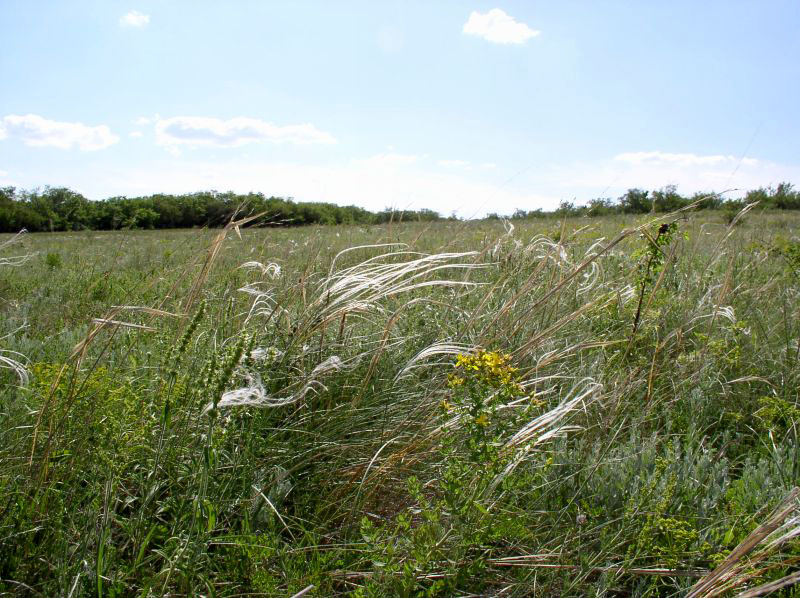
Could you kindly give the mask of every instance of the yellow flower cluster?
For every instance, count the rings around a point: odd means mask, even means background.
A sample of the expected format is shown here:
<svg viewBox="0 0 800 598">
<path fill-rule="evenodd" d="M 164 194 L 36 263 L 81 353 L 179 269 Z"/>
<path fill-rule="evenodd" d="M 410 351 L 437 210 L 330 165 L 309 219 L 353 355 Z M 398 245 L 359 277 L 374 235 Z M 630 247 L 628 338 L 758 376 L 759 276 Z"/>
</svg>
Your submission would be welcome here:
<svg viewBox="0 0 800 598">
<path fill-rule="evenodd" d="M 473 354 L 459 354 L 456 359 L 455 367 L 463 371 L 464 375 L 451 374 L 448 379 L 449 386 L 453 388 L 462 385 L 467 377 L 483 382 L 495 388 L 507 387 L 516 394 L 522 391 L 521 387 L 516 381 L 517 368 L 510 366 L 511 356 L 495 351 L 486 351 L 481 349 Z"/>
</svg>

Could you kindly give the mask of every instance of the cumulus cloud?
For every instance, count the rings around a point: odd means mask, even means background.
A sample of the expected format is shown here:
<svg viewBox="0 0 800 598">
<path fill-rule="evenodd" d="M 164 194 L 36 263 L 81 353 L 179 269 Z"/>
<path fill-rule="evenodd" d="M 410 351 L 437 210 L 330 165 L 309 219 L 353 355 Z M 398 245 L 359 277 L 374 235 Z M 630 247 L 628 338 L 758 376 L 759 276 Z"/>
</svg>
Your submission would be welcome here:
<svg viewBox="0 0 800 598">
<path fill-rule="evenodd" d="M 93 151 L 103 149 L 118 142 L 120 137 L 113 134 L 107 125 L 88 126 L 79 122 L 64 122 L 49 120 L 34 114 L 25 115 L 6 115 L 0 122 L 0 140 L 7 137 L 19 139 L 29 146 L 38 147 L 54 147 L 62 149 L 70 149 L 76 146 L 82 151 Z"/>
<path fill-rule="evenodd" d="M 130 131 L 130 136 L 135 138 L 139 138 L 143 137 L 143 133 L 141 131 L 135 130 L 131 132 Z"/>
<path fill-rule="evenodd" d="M 120 18 L 120 25 L 124 27 L 131 27 L 140 28 L 148 25 L 151 17 L 136 10 L 131 10 Z"/>
<path fill-rule="evenodd" d="M 463 33 L 480 37 L 490 42 L 500 44 L 523 44 L 530 38 L 538 36 L 542 32 L 530 28 L 527 24 L 519 22 L 502 10 L 495 8 L 484 14 L 474 11 L 470 15 L 463 27 Z"/>
<path fill-rule="evenodd" d="M 254 118 L 235 118 L 227 120 L 203 117 L 181 116 L 156 120 L 156 142 L 164 146 L 188 145 L 197 146 L 213 146 L 232 147 L 267 141 L 278 143 L 305 144 L 331 144 L 337 141 L 328 133 L 320 130 L 310 124 L 279 126 Z"/>
</svg>

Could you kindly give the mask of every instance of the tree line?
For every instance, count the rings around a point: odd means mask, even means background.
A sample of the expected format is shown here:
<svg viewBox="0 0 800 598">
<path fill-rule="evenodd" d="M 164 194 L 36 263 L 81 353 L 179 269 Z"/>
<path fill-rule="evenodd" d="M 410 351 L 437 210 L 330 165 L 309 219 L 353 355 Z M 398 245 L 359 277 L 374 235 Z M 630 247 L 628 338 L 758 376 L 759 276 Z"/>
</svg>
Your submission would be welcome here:
<svg viewBox="0 0 800 598">
<path fill-rule="evenodd" d="M 443 219 L 438 213 L 427 209 L 398 211 L 387 209 L 380 212 L 372 212 L 356 206 L 340 206 L 331 203 L 315 202 L 296 202 L 291 199 L 265 196 L 261 193 L 238 194 L 231 192 L 207 191 L 177 195 L 157 194 L 141 197 L 113 197 L 102 200 L 89 200 L 79 193 L 64 187 L 48 187 L 29 191 L 6 187 L 0 189 L 0 232 L 16 232 L 22 229 L 32 232 L 85 230 L 162 229 L 223 226 L 235 215 L 265 214 L 258 222 L 263 225 L 282 226 L 352 224 L 377 224 L 395 220 L 431 221 Z"/>
<path fill-rule="evenodd" d="M 64 187 L 46 187 L 42 190 L 23 190 L 12 187 L 0 188 L 0 232 L 16 232 L 23 229 L 33 232 L 46 231 L 144 229 L 162 229 L 222 226 L 237 214 L 241 215 L 265 213 L 259 223 L 268 226 L 283 226 L 351 224 L 379 224 L 391 221 L 435 221 L 445 219 L 437 212 L 429 209 L 400 211 L 389 209 L 375 213 L 356 206 L 343 206 L 322 202 L 295 202 L 292 198 L 268 197 L 261 193 L 238 194 L 231 192 L 205 191 L 178 195 L 161 194 L 139 197 L 113 197 L 102 200 L 90 200 L 79 193 Z M 736 199 L 726 199 L 715 193 L 697 193 L 691 196 L 682 196 L 674 185 L 653 191 L 630 189 L 619 198 L 596 198 L 581 206 L 564 200 L 554 212 L 517 210 L 511 215 L 488 214 L 489 219 L 506 217 L 520 219 L 553 216 L 600 216 L 614 214 L 640 214 L 652 212 L 669 212 L 696 203 L 699 209 L 736 211 L 757 200 L 762 208 L 793 210 L 800 209 L 800 193 L 789 183 L 782 183 L 777 186 L 755 189 Z"/>
<path fill-rule="evenodd" d="M 765 209 L 800 210 L 800 194 L 791 183 L 783 182 L 774 187 L 763 187 L 746 192 L 743 196 L 736 198 L 724 198 L 722 194 L 711 192 L 699 192 L 689 196 L 684 196 L 679 193 L 676 186 L 670 185 L 658 190 L 652 191 L 634 188 L 617 198 L 596 198 L 581 206 L 569 201 L 562 201 L 558 209 L 552 212 L 537 210 L 527 211 L 518 209 L 509 218 L 516 219 L 544 217 L 552 215 L 563 216 L 585 216 L 592 217 L 616 214 L 638 214 L 671 212 L 696 203 L 697 210 L 722 210 L 732 212 L 737 212 L 750 203 L 759 202 L 759 207 Z M 489 218 L 503 218 L 498 214 L 489 214 Z"/>
</svg>

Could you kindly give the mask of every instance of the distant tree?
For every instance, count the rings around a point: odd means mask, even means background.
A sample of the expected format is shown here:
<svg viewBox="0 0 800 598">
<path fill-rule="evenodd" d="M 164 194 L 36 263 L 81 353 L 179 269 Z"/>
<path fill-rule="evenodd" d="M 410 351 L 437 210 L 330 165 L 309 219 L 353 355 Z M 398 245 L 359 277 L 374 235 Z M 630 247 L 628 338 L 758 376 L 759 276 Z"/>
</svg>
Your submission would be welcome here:
<svg viewBox="0 0 800 598">
<path fill-rule="evenodd" d="M 566 200 L 562 200 L 559 205 L 559 208 L 554 212 L 560 216 L 574 216 L 579 214 L 580 210 L 576 207 L 574 203 Z"/>
<path fill-rule="evenodd" d="M 657 212 L 672 212 L 688 205 L 689 201 L 678 193 L 676 185 L 668 185 L 652 193 L 651 196 L 653 208 Z"/>
<path fill-rule="evenodd" d="M 794 186 L 790 183 L 786 182 L 782 182 L 775 187 L 760 188 L 749 191 L 746 195 L 744 199 L 746 203 L 752 203 L 758 201 L 760 208 L 795 209 L 800 209 L 800 193 L 794 190 Z"/>
<path fill-rule="evenodd" d="M 748 204 L 750 203 L 759 202 L 762 208 L 768 207 L 772 207 L 771 196 L 771 189 L 761 187 L 748 191 L 744 198 L 744 202 Z"/>
<path fill-rule="evenodd" d="M 717 193 L 711 192 L 696 192 L 688 199 L 688 203 L 693 203 L 698 202 L 698 209 L 707 210 L 719 209 L 723 203 L 721 196 Z"/>
<path fill-rule="evenodd" d="M 282 226 L 352 224 L 371 224 L 391 222 L 428 222 L 442 220 L 442 216 L 432 209 L 408 210 L 385 209 L 377 214 L 355 206 L 342 206 L 321 202 L 295 202 L 293 198 L 267 197 L 260 193 L 237 194 L 232 192 L 207 191 L 178 195 L 158 194 L 140 197 L 113 197 L 98 201 L 90 201 L 81 194 L 64 187 L 47 187 L 43 189 L 25 190 L 4 186 L 0 191 L 0 232 L 16 232 L 24 228 L 32 232 L 91 229 L 108 230 L 123 228 L 185 228 L 224 225 L 235 214 L 249 215 L 264 214 L 257 224 L 263 226 Z M 516 220 L 546 217 L 553 213 L 559 216 L 598 216 L 620 212 L 638 214 L 656 210 L 661 212 L 674 210 L 700 199 L 699 207 L 703 209 L 723 209 L 727 212 L 737 211 L 747 203 L 758 201 L 763 209 L 800 209 L 800 194 L 791 183 L 785 182 L 773 187 L 754 189 L 740 199 L 723 200 L 716 194 L 695 194 L 690 198 L 682 197 L 674 186 L 668 186 L 651 193 L 640 189 L 629 189 L 615 204 L 607 198 L 594 198 L 585 206 L 577 206 L 571 201 L 562 201 L 554 212 L 516 209 L 510 217 Z M 486 219 L 501 219 L 501 215 L 490 213 Z M 454 212 L 447 220 L 460 220 Z"/>
<path fill-rule="evenodd" d="M 586 208 L 586 215 L 592 217 L 602 216 L 614 213 L 615 207 L 612 200 L 608 198 L 597 198 L 591 200 Z"/>
<path fill-rule="evenodd" d="M 640 214 L 650 212 L 652 207 L 652 203 L 649 199 L 649 191 L 633 188 L 627 191 L 624 195 L 619 198 L 620 209 L 627 214 Z"/>
<path fill-rule="evenodd" d="M 800 209 L 800 193 L 794 189 L 793 184 L 786 182 L 781 182 L 777 187 L 772 194 L 772 202 L 775 208 L 791 210 L 794 209 Z"/>
<path fill-rule="evenodd" d="M 140 207 L 135 210 L 130 222 L 130 228 L 136 228 L 153 229 L 158 221 L 159 215 L 155 210 L 145 207 Z"/>
</svg>

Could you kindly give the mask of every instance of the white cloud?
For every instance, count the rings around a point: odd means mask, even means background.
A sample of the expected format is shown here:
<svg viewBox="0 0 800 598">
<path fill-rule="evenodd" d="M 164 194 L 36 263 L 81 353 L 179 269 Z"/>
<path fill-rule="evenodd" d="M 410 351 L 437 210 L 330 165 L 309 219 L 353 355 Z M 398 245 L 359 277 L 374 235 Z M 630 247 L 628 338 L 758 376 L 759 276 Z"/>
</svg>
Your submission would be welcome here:
<svg viewBox="0 0 800 598">
<path fill-rule="evenodd" d="M 140 28 L 148 24 L 150 20 L 150 16 L 142 13 L 136 10 L 132 10 L 121 17 L 119 21 L 121 26 Z"/>
<path fill-rule="evenodd" d="M 523 44 L 530 38 L 538 36 L 542 32 L 530 28 L 527 24 L 518 22 L 512 17 L 500 9 L 494 8 L 484 15 L 474 10 L 463 27 L 463 33 L 480 37 L 492 43 L 505 44 Z"/>
<path fill-rule="evenodd" d="M 800 179 L 800 165 L 782 164 L 754 158 L 742 158 L 726 154 L 704 154 L 648 151 L 644 152 L 625 152 L 606 159 L 552 166 L 548 171 L 536 174 L 536 181 L 544 188 L 551 190 L 561 189 L 560 193 L 587 200 L 593 197 L 617 197 L 630 188 L 636 187 L 651 190 L 674 184 L 684 194 L 714 190 L 720 192 L 731 190 L 731 197 L 740 197 L 741 191 L 776 184 L 780 182 Z"/>
<path fill-rule="evenodd" d="M 4 178 L 8 176 L 9 174 L 8 172 L 4 170 L 0 170 L 0 177 Z"/>
<path fill-rule="evenodd" d="M 229 147 L 268 141 L 279 143 L 304 144 L 331 144 L 337 141 L 328 133 L 320 130 L 310 124 L 279 126 L 254 118 L 236 118 L 224 120 L 214 118 L 182 116 L 159 120 L 155 124 L 157 143 L 164 146 L 186 145 L 195 146 L 222 146 Z"/>
<path fill-rule="evenodd" d="M 138 125 L 144 126 L 152 124 L 156 120 L 158 120 L 158 117 L 154 118 L 143 116 L 137 118 L 134 122 Z"/>
<path fill-rule="evenodd" d="M 455 159 L 450 159 L 448 160 L 438 160 L 438 165 L 449 168 L 460 168 L 468 166 L 470 163 L 467 161 Z"/>
<path fill-rule="evenodd" d="M 485 169 L 492 169 L 496 168 L 497 164 L 492 162 L 486 162 L 481 164 L 481 167 Z"/>
<path fill-rule="evenodd" d="M 120 137 L 113 134 L 107 125 L 89 126 L 79 122 L 64 122 L 49 120 L 34 114 L 25 115 L 6 115 L 0 122 L 0 139 L 8 137 L 20 139 L 28 146 L 41 147 L 54 147 L 62 149 L 70 149 L 75 146 L 84 151 L 93 151 L 105 148 L 118 142 Z"/>
<path fill-rule="evenodd" d="M 389 152 L 375 155 L 365 159 L 361 159 L 353 160 L 353 164 L 363 167 L 382 169 L 392 169 L 411 165 L 416 163 L 418 159 L 416 155 L 411 155 Z"/>
<path fill-rule="evenodd" d="M 647 152 L 627 152 L 616 155 L 613 160 L 635 164 L 664 165 L 697 166 L 707 166 L 734 165 L 741 160 L 731 155 L 699 155 L 691 153 L 671 153 L 655 151 Z M 748 165 L 755 165 L 759 161 L 749 158 L 742 158 L 740 163 Z"/>
<path fill-rule="evenodd" d="M 143 133 L 140 131 L 136 130 L 131 132 L 130 133 L 130 137 L 139 138 L 143 137 Z"/>
</svg>

